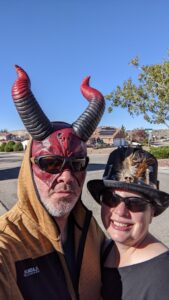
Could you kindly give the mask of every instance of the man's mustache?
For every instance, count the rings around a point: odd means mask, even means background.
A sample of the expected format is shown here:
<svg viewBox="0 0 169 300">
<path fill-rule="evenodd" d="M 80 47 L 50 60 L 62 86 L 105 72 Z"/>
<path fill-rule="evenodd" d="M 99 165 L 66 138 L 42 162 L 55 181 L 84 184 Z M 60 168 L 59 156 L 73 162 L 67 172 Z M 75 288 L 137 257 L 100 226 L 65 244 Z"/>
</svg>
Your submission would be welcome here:
<svg viewBox="0 0 169 300">
<path fill-rule="evenodd" d="M 53 183 L 50 189 L 52 193 L 53 192 L 74 192 L 75 188 L 75 186 L 76 185 L 72 184 L 59 183 L 55 184 Z"/>
</svg>

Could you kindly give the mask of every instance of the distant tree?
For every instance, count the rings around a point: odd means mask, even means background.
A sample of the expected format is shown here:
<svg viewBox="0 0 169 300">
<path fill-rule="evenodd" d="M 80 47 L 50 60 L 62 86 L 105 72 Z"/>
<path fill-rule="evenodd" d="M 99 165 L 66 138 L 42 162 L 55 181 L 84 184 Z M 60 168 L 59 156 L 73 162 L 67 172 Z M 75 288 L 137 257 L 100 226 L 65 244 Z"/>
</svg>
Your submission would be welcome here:
<svg viewBox="0 0 169 300">
<path fill-rule="evenodd" d="M 145 142 L 143 141 L 147 138 L 147 134 L 144 129 L 136 129 L 132 130 L 132 133 L 131 138 L 133 142 L 140 142 L 138 143 Z"/>
<path fill-rule="evenodd" d="M 123 82 L 122 86 L 118 86 L 109 94 L 105 98 L 111 101 L 108 111 L 112 112 L 113 108 L 119 106 L 126 108 L 131 116 L 143 114 L 145 120 L 153 124 L 165 124 L 169 128 L 169 69 L 169 60 L 165 60 L 160 64 L 148 65 L 144 65 L 140 66 L 138 57 L 134 57 L 129 63 L 139 70 L 138 79 L 138 84 L 136 85 L 131 78 Z"/>
<path fill-rule="evenodd" d="M 3 133 L 7 133 L 9 131 L 6 129 L 1 129 L 0 132 Z"/>
<path fill-rule="evenodd" d="M 126 129 L 124 125 L 121 126 L 121 131 L 123 132 L 126 137 L 127 133 L 126 135 Z"/>
</svg>

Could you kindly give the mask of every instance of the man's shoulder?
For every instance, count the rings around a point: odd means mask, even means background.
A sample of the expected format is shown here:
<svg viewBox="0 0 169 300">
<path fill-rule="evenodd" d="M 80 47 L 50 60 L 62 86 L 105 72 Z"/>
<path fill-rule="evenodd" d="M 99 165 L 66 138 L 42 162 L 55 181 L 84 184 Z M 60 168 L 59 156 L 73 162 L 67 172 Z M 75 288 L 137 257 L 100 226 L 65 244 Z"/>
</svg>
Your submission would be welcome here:
<svg viewBox="0 0 169 300">
<path fill-rule="evenodd" d="M 13 207 L 8 211 L 4 214 L 0 216 L 0 237 L 3 232 L 5 233 L 8 226 L 11 226 L 9 225 L 17 223 L 20 218 L 21 213 L 20 212 L 18 209 L 17 205 L 16 205 Z"/>
<path fill-rule="evenodd" d="M 13 249 L 17 248 L 18 242 L 20 239 L 20 232 L 19 228 L 21 221 L 21 213 L 19 209 L 18 210 L 17 205 L 16 205 L 4 214 L 0 216 L 0 256 L 6 257 L 10 256 L 9 257 L 14 254 Z"/>
</svg>

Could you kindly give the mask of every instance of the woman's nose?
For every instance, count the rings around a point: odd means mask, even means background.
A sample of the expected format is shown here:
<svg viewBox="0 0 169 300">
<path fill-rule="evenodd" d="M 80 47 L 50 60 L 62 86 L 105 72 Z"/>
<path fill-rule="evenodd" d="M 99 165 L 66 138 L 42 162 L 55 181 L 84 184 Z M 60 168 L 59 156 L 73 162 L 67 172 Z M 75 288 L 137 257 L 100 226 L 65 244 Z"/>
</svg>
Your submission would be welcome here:
<svg viewBox="0 0 169 300">
<path fill-rule="evenodd" d="M 114 210 L 114 213 L 120 216 L 128 216 L 129 215 L 129 211 L 124 202 L 125 201 L 121 201 L 116 207 Z"/>
</svg>

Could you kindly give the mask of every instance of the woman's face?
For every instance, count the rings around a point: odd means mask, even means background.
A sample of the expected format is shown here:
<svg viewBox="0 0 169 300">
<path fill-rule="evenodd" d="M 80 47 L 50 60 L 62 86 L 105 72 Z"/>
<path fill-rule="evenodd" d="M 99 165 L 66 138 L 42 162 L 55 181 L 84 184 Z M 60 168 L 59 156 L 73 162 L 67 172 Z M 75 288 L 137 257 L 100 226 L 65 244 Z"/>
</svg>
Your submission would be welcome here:
<svg viewBox="0 0 169 300">
<path fill-rule="evenodd" d="M 101 215 L 104 226 L 111 238 L 117 243 L 122 244 L 126 246 L 138 246 L 144 239 L 148 232 L 149 226 L 151 222 L 154 212 L 152 207 L 149 203 L 146 207 L 144 211 L 134 212 L 131 211 L 127 208 L 125 203 L 122 201 L 117 204 L 117 207 L 112 207 L 102 204 L 101 211 Z M 115 190 L 115 193 L 123 198 L 128 197 L 142 197 L 136 193 L 132 193 L 123 191 L 119 191 Z"/>
</svg>

